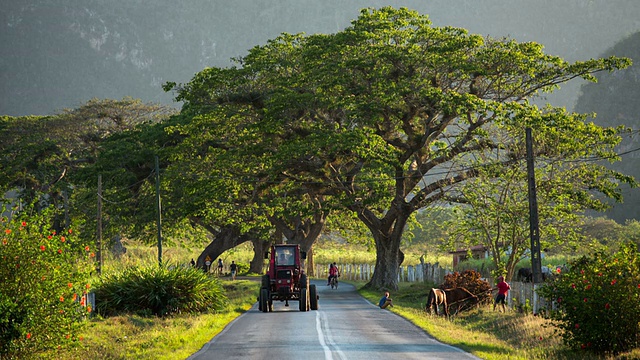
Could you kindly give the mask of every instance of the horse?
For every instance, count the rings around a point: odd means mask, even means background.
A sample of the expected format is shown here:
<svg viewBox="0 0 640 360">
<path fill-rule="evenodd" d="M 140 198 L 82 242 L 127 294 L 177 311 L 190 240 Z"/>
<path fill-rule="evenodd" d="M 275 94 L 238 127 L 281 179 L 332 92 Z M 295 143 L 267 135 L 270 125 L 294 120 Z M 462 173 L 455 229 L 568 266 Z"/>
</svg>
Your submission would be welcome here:
<svg viewBox="0 0 640 360">
<path fill-rule="evenodd" d="M 448 309 L 445 292 L 443 290 L 436 288 L 432 288 L 428 295 L 427 302 L 425 310 L 429 313 L 435 308 L 436 315 L 439 315 L 439 306 L 442 305 L 444 306 L 444 312 L 448 317 Z"/>
<path fill-rule="evenodd" d="M 447 310 L 447 314 L 448 316 L 448 311 L 452 306 L 460 303 L 464 303 L 470 300 L 473 300 L 473 304 L 478 304 L 479 300 L 477 296 L 473 294 L 464 287 L 455 287 L 457 288 L 447 289 L 443 290 L 446 296 Z M 456 312 L 464 307 L 464 304 L 462 304 L 455 307 Z"/>
<path fill-rule="evenodd" d="M 520 268 L 518 271 L 517 275 L 517 279 L 522 282 L 532 282 L 533 280 L 533 273 L 531 268 Z M 552 277 L 552 274 L 548 267 L 545 266 L 541 268 L 542 281 L 546 281 L 547 279 Z"/>
</svg>

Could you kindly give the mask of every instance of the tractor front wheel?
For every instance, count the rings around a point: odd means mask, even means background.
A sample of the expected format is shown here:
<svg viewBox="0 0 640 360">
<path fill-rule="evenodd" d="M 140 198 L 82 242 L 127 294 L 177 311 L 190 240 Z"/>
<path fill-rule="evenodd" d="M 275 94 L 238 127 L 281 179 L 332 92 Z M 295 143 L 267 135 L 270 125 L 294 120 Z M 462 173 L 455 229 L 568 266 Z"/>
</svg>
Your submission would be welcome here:
<svg viewBox="0 0 640 360">
<path fill-rule="evenodd" d="M 316 286 L 315 284 L 310 284 L 309 287 L 309 293 L 310 309 L 313 310 L 318 310 L 318 298 Z"/>
</svg>

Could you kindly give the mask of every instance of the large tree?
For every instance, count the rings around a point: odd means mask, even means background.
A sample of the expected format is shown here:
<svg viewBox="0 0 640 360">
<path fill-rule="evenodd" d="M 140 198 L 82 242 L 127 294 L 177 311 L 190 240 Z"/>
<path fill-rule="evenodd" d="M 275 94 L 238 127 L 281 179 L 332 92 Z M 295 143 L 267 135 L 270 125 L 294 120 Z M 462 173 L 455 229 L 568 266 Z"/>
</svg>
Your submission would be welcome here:
<svg viewBox="0 0 640 360">
<path fill-rule="evenodd" d="M 397 288 L 398 270 L 403 258 L 400 247 L 402 234 L 410 217 L 418 210 L 445 199 L 469 179 L 479 175 L 478 166 L 507 166 L 519 160 L 522 141 L 517 137 L 504 139 L 494 136 L 494 130 L 531 127 L 536 131 L 553 132 L 555 120 L 568 115 L 556 109 L 539 109 L 527 100 L 578 76 L 591 81 L 595 72 L 626 67 L 630 61 L 613 57 L 572 63 L 544 53 L 541 45 L 532 42 L 520 43 L 511 39 L 494 39 L 470 34 L 464 29 L 432 26 L 428 17 L 407 9 L 365 9 L 348 29 L 330 35 L 318 34 L 309 36 L 284 34 L 265 45 L 252 48 L 248 55 L 237 62 L 240 66 L 227 69 L 205 69 L 184 86 L 166 85 L 180 92 L 177 99 L 185 102 L 187 110 L 212 116 L 233 117 L 232 127 L 252 130 L 242 133 L 249 149 L 261 155 L 257 157 L 248 152 L 238 162 L 260 159 L 269 169 L 269 176 L 287 176 L 299 185 L 331 197 L 331 202 L 351 211 L 368 227 L 376 244 L 376 268 L 369 285 L 378 288 Z M 577 131 L 565 129 L 575 142 L 587 143 L 592 133 L 600 131 L 597 127 L 586 127 Z M 577 155 L 583 158 L 604 150 L 585 147 Z M 554 144 L 545 144 L 536 151 L 541 153 Z"/>
</svg>

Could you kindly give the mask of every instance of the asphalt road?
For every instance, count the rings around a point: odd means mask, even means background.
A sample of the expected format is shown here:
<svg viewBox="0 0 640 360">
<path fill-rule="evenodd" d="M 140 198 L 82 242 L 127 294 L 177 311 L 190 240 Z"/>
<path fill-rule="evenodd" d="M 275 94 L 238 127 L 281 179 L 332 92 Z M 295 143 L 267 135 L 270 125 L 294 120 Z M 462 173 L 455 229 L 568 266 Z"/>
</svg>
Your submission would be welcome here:
<svg viewBox="0 0 640 360">
<path fill-rule="evenodd" d="M 290 302 L 290 306 L 286 307 L 284 302 L 275 302 L 273 313 L 261 313 L 256 305 L 231 323 L 219 334 L 206 344 L 201 350 L 188 358 L 193 360 L 220 359 L 255 359 L 310 360 L 323 359 L 327 360 L 422 359 L 480 359 L 456 348 L 437 341 L 421 329 L 389 311 L 380 309 L 360 296 L 352 285 L 341 283 L 338 289 L 332 289 L 320 281 L 313 281 L 317 286 L 319 298 L 319 310 L 304 312 L 298 310 L 298 302 Z"/>
</svg>

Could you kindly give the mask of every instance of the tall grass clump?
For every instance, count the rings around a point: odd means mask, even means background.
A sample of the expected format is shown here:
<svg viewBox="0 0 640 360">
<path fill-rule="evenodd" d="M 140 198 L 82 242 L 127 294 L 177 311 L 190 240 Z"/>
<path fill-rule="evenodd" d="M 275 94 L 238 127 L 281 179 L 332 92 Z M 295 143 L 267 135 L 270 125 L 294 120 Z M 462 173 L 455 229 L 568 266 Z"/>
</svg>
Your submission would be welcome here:
<svg viewBox="0 0 640 360">
<path fill-rule="evenodd" d="M 96 302 L 96 309 L 102 316 L 110 316 L 124 313 L 163 316 L 176 313 L 194 313 L 220 310 L 226 305 L 227 299 L 223 288 L 216 278 L 209 276 L 198 269 L 178 266 L 156 266 L 130 267 L 122 271 L 104 275 L 95 286 Z"/>
</svg>

